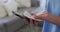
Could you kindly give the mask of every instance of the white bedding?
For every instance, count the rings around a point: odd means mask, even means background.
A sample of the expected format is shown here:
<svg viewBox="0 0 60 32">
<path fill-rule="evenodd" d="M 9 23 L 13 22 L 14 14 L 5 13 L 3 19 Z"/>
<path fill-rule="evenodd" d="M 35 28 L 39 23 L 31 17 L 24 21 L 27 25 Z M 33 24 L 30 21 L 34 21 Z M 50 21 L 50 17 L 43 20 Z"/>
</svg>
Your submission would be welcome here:
<svg viewBox="0 0 60 32">
<path fill-rule="evenodd" d="M 7 14 L 3 7 L 2 2 L 1 4 L 1 0 L 0 1 L 0 18 L 2 18 L 6 16 Z"/>
</svg>

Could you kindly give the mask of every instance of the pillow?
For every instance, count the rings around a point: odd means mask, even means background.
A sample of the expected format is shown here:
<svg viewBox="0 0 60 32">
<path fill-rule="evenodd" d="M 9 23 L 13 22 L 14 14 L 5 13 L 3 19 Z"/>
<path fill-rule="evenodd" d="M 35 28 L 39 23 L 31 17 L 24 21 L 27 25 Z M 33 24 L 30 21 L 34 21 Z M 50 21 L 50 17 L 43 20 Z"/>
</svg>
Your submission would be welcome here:
<svg viewBox="0 0 60 32">
<path fill-rule="evenodd" d="M 12 11 L 17 11 L 17 3 L 13 0 L 3 0 L 2 2 L 4 6 L 8 13 L 8 16 L 12 16 L 13 15 Z"/>
<path fill-rule="evenodd" d="M 31 7 L 31 0 L 16 0 L 16 2 L 17 2 L 19 7 Z"/>
<path fill-rule="evenodd" d="M 2 18 L 6 16 L 7 16 L 7 14 L 2 5 L 0 1 L 0 18 Z"/>
</svg>

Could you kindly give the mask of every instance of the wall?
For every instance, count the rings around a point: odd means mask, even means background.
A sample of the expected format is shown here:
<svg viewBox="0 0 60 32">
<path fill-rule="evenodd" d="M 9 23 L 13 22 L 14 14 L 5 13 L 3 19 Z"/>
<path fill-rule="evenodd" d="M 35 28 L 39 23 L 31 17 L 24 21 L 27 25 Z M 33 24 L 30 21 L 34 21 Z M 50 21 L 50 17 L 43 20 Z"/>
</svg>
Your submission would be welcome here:
<svg viewBox="0 0 60 32">
<path fill-rule="evenodd" d="M 19 7 L 31 7 L 31 0 L 16 0 L 16 2 L 17 2 Z"/>
</svg>

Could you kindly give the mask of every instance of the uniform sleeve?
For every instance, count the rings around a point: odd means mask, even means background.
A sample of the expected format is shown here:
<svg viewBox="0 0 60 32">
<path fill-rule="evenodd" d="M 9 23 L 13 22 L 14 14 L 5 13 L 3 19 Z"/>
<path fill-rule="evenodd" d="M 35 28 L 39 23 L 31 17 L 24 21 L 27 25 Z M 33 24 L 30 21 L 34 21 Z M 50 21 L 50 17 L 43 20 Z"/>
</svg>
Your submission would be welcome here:
<svg viewBox="0 0 60 32">
<path fill-rule="evenodd" d="M 59 17 L 60 15 L 60 9 L 59 11 Z"/>
<path fill-rule="evenodd" d="M 60 13 L 59 11 L 59 15 L 60 17 Z"/>
<path fill-rule="evenodd" d="M 46 0 L 45 10 L 46 9 L 50 14 L 51 12 L 51 10 L 50 7 L 51 9 L 50 4 L 50 0 Z"/>
<path fill-rule="evenodd" d="M 48 10 L 48 0 L 46 0 L 46 2 L 45 9 Z"/>
</svg>

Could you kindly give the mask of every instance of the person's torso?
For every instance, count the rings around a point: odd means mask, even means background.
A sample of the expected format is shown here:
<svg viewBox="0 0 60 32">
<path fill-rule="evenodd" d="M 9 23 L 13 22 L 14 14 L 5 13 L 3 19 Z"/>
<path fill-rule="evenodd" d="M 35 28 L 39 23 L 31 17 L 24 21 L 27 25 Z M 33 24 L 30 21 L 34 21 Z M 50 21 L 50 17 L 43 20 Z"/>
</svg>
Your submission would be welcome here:
<svg viewBox="0 0 60 32">
<path fill-rule="evenodd" d="M 46 6 L 49 13 L 51 13 L 57 16 L 60 16 L 60 0 L 49 0 L 48 3 L 48 5 Z M 45 21 L 43 27 L 44 25 L 43 30 L 42 32 L 60 32 L 60 26 L 50 23 L 47 21 Z"/>
</svg>

